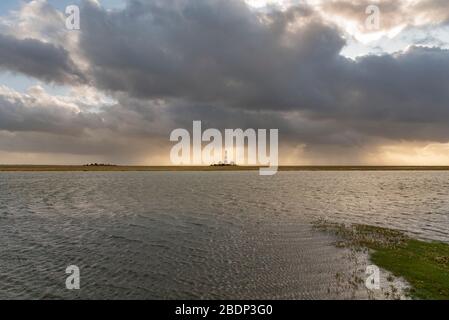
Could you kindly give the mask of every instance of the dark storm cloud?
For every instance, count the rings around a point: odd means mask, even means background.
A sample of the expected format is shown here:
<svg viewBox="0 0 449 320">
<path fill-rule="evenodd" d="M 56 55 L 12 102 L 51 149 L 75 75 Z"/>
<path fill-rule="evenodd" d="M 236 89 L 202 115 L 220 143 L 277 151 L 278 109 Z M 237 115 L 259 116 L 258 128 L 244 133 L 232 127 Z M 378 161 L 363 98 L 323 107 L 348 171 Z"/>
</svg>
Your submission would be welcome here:
<svg viewBox="0 0 449 320">
<path fill-rule="evenodd" d="M 68 52 L 62 47 L 57 47 L 50 43 L 45 43 L 35 39 L 18 39 L 12 36 L 6 35 L 0 33 L 0 68 L 9 70 L 42 79 L 48 82 L 63 83 L 77 83 L 84 82 L 85 78 L 75 65 L 71 59 Z"/>
<path fill-rule="evenodd" d="M 339 72 L 332 77 L 334 81 L 330 107 L 323 112 L 316 108 L 307 111 L 311 118 L 326 118 L 335 119 L 348 123 L 352 121 L 356 125 L 360 125 L 355 121 L 388 121 L 407 122 L 413 124 L 425 123 L 444 124 L 449 118 L 449 50 L 435 48 L 411 47 L 405 52 L 392 55 L 368 56 L 360 58 L 355 61 L 347 60 L 339 65 Z"/>
<path fill-rule="evenodd" d="M 449 50 L 435 48 L 411 47 L 407 52 L 391 56 L 385 55 L 380 57 L 372 56 L 360 59 L 356 65 L 354 88 L 357 92 L 363 93 L 361 99 L 355 98 L 350 107 L 356 115 L 358 110 L 364 110 L 364 116 L 373 120 L 380 120 L 384 119 L 418 123 L 423 122 L 432 122 L 438 125 L 449 120 Z"/>
<path fill-rule="evenodd" d="M 320 101 L 324 97 L 316 94 L 328 81 L 323 82 L 325 75 L 333 71 L 333 63 L 345 43 L 336 30 L 321 23 L 311 12 L 310 8 L 294 8 L 284 13 L 263 14 L 252 11 L 242 1 L 200 0 L 196 1 L 154 1 L 148 2 L 132 1 L 124 11 L 109 12 L 88 3 L 83 9 L 84 27 L 80 42 L 86 56 L 91 63 L 92 73 L 99 86 L 106 89 L 126 92 L 139 98 L 182 98 L 190 101 L 215 103 L 226 102 L 229 107 L 267 109 L 291 109 L 307 103 Z M 288 24 L 302 20 L 306 24 L 294 32 L 287 31 Z"/>
<path fill-rule="evenodd" d="M 167 1 L 131 1 L 124 11 L 109 12 L 87 2 L 83 9 L 84 27 L 80 40 L 84 53 L 90 62 L 92 75 L 99 87 L 113 91 L 122 91 L 138 99 L 175 99 L 183 101 L 187 112 L 178 111 L 171 116 L 183 123 L 194 113 L 198 119 L 208 120 L 214 127 L 221 127 L 226 118 L 238 123 L 248 115 L 248 126 L 257 127 L 268 124 L 257 111 L 269 112 L 274 124 L 286 129 L 289 134 L 299 133 L 304 130 L 294 128 L 281 116 L 276 116 L 275 112 L 300 112 L 311 120 L 338 120 L 334 127 L 357 131 L 362 134 L 390 135 L 395 138 L 410 136 L 411 131 L 397 132 L 409 123 L 426 126 L 430 123 L 443 126 L 448 117 L 449 52 L 443 49 L 412 47 L 402 54 L 364 57 L 355 61 L 339 55 L 345 42 L 337 28 L 322 21 L 309 6 L 294 7 L 284 12 L 259 13 L 251 10 L 241 1 L 204 0 L 194 1 L 171 0 Z M 435 134 L 428 137 L 442 139 L 441 130 L 435 129 Z M 391 130 L 381 129 L 386 124 L 393 126 Z"/>
</svg>

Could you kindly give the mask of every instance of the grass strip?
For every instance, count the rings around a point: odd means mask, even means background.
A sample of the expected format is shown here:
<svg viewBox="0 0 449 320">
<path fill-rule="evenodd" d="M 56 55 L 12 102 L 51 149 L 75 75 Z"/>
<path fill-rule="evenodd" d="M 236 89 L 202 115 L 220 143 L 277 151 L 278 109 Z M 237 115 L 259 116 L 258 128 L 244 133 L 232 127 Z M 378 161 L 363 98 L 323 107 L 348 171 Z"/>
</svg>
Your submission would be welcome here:
<svg viewBox="0 0 449 320">
<path fill-rule="evenodd" d="M 358 224 L 349 225 L 334 223 L 323 220 L 319 220 L 314 224 L 318 229 L 334 233 L 338 236 L 340 240 L 336 245 L 341 247 L 364 248 L 369 249 L 370 259 L 376 265 L 389 271 L 398 277 L 402 277 L 411 285 L 411 289 L 406 293 L 413 299 L 442 300 L 449 299 L 449 244 L 435 241 L 426 241 L 414 239 L 399 231 L 380 227 Z"/>
</svg>

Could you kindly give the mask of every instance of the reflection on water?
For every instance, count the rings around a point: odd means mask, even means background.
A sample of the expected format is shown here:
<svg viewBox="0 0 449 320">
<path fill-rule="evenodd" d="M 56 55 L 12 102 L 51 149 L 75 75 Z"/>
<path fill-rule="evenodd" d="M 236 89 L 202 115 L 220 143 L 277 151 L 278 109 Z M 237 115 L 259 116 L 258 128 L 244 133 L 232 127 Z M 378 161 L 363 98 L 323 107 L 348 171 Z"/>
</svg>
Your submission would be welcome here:
<svg viewBox="0 0 449 320">
<path fill-rule="evenodd" d="M 347 262 L 342 251 L 334 247 L 332 237 L 312 230 L 310 222 L 321 215 L 333 221 L 358 222 L 397 228 L 421 238 L 449 241 L 449 172 L 282 172 L 270 177 L 261 177 L 255 172 L 129 172 L 78 173 L 62 172 L 58 173 L 0 173 L 0 298 L 132 298 L 151 299 L 174 298 L 324 298 L 349 297 L 339 291 L 334 275 L 347 269 Z M 81 268 L 81 290 L 74 292 L 65 289 L 65 268 L 73 263 Z"/>
</svg>

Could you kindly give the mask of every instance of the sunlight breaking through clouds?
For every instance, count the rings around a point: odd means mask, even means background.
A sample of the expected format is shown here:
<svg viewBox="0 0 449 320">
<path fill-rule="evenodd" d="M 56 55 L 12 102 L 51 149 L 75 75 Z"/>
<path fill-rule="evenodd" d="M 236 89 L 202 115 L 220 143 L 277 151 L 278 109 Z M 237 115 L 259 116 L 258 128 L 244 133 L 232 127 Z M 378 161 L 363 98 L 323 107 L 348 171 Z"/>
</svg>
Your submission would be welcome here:
<svg viewBox="0 0 449 320">
<path fill-rule="evenodd" d="M 195 120 L 201 120 L 217 128 L 280 128 L 280 162 L 314 163 L 324 160 L 338 163 L 384 161 L 385 156 L 402 163 L 428 160 L 433 163 L 449 157 L 443 147 L 417 148 L 411 144 L 441 146 L 449 141 L 447 125 L 449 93 L 449 10 L 444 1 L 340 0 L 276 1 L 210 0 L 132 1 L 127 3 L 80 1 L 81 30 L 65 30 L 65 12 L 46 0 L 23 2 L 13 11 L 0 11 L 0 131 L 8 142 L 0 144 L 0 150 L 15 143 L 14 156 L 39 146 L 37 137 L 45 135 L 41 150 L 68 152 L 56 142 L 50 149 L 48 142 L 63 136 L 70 136 L 74 154 L 94 152 L 96 146 L 111 157 L 127 152 L 130 159 L 163 159 L 167 144 L 167 134 L 175 128 L 187 126 Z M 379 29 L 372 29 L 366 22 L 372 12 L 366 9 L 373 4 L 379 7 Z M 406 152 L 385 148 L 402 144 L 417 152 Z M 154 143 L 145 149 L 145 140 Z"/>
</svg>

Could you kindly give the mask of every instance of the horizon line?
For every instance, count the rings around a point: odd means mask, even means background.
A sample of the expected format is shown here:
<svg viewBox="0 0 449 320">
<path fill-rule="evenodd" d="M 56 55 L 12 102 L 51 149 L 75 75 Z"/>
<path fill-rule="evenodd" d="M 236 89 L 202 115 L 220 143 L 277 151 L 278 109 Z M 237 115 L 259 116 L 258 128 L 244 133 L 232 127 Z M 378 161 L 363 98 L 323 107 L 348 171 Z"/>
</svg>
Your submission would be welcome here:
<svg viewBox="0 0 449 320">
<path fill-rule="evenodd" d="M 0 164 L 0 172 L 15 171 L 250 171 L 257 170 L 268 166 L 256 165 L 217 166 L 209 165 L 125 165 L 99 164 L 88 165 L 44 164 Z M 277 167 L 279 171 L 449 171 L 449 165 L 281 165 Z"/>
</svg>

